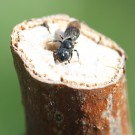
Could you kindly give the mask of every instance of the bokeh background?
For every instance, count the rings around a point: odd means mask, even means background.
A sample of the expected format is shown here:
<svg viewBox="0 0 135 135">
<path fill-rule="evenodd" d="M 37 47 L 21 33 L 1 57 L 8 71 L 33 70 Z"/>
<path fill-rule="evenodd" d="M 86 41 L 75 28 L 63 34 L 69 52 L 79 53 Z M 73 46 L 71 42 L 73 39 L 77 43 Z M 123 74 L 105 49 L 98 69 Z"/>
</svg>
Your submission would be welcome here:
<svg viewBox="0 0 135 135">
<path fill-rule="evenodd" d="M 60 13 L 65 13 L 87 23 L 91 27 L 104 34 L 114 40 L 125 50 L 128 55 L 129 59 L 127 61 L 127 73 L 128 91 L 130 112 L 131 116 L 132 128 L 135 134 L 135 70 L 134 72 L 135 66 L 135 0 L 32 0 L 0 0 L 0 135 L 22 135 L 25 131 L 25 125 L 23 108 L 21 102 L 21 97 L 16 73 L 13 64 L 12 56 L 10 50 L 10 36 L 12 29 L 16 24 L 21 22 L 26 19 L 34 18 Z"/>
</svg>

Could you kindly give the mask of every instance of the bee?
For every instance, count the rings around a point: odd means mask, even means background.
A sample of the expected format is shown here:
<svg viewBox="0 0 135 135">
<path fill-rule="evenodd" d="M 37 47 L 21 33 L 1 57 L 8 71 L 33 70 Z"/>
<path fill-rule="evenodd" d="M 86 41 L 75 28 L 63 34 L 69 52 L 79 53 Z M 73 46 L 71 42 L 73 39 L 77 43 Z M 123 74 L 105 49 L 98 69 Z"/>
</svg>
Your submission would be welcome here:
<svg viewBox="0 0 135 135">
<path fill-rule="evenodd" d="M 78 61 L 79 59 L 79 54 L 77 50 L 73 48 L 75 47 L 73 46 L 77 43 L 74 41 L 76 41 L 80 34 L 80 28 L 81 26 L 79 21 L 73 21 L 69 23 L 62 37 L 60 34 L 61 40 L 55 40 L 56 42 L 60 42 L 60 47 L 56 50 L 53 52 L 54 59 L 55 61 L 57 60 L 62 63 L 63 62 L 68 61 L 68 63 L 70 63 L 70 59 L 71 61 L 73 55 L 73 51 L 77 53 Z"/>
</svg>

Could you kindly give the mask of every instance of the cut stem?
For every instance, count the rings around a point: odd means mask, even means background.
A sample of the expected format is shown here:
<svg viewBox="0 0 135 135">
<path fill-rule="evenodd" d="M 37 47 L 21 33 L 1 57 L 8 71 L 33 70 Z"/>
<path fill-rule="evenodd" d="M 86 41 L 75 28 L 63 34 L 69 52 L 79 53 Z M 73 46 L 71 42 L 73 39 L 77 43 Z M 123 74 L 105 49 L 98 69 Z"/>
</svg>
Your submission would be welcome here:
<svg viewBox="0 0 135 135">
<path fill-rule="evenodd" d="M 57 43 L 53 43 L 54 40 L 59 40 L 58 35 L 62 35 L 69 23 L 75 19 L 65 15 L 56 15 L 38 19 L 33 19 L 30 21 L 25 21 L 14 28 L 12 35 L 11 49 L 13 56 L 15 67 L 18 75 L 26 118 L 26 135 L 130 135 L 130 126 L 128 114 L 127 93 L 125 73 L 125 53 L 116 43 L 103 35 L 95 31 L 84 24 L 81 23 L 80 35 L 78 39 L 75 48 L 79 56 L 79 63 L 75 54 L 68 65 L 61 63 L 55 62 L 53 56 L 53 50 L 57 50 Z M 52 44 L 48 42 L 52 40 Z"/>
</svg>

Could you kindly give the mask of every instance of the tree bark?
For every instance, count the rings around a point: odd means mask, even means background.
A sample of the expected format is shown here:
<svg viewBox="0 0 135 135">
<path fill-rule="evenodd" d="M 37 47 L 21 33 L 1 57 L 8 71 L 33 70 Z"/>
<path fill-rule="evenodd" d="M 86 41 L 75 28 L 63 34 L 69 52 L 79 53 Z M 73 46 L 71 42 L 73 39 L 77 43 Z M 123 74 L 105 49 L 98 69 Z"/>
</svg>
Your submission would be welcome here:
<svg viewBox="0 0 135 135">
<path fill-rule="evenodd" d="M 128 112 L 127 93 L 126 81 L 125 72 L 125 65 L 123 68 L 123 72 L 117 81 L 112 82 L 114 83 L 109 83 L 102 87 L 98 86 L 96 87 L 94 86 L 90 88 L 84 88 L 80 87 L 80 88 L 71 87 L 68 85 L 62 84 L 60 83 L 58 84 L 41 81 L 31 75 L 27 69 L 25 63 L 21 57 L 16 50 L 18 45 L 16 39 L 14 42 L 14 38 L 12 35 L 12 42 L 11 49 L 15 66 L 17 72 L 21 90 L 23 103 L 26 117 L 26 135 L 131 135 L 130 128 L 129 116 Z M 124 51 L 120 48 L 112 41 L 106 38 L 100 34 L 92 31 L 92 33 L 90 37 L 92 40 L 96 41 L 95 35 L 99 36 L 103 39 L 102 43 L 104 46 L 108 42 L 114 44 L 110 47 L 118 52 L 121 57 L 125 57 Z M 23 26 L 21 24 L 21 31 Z"/>
</svg>

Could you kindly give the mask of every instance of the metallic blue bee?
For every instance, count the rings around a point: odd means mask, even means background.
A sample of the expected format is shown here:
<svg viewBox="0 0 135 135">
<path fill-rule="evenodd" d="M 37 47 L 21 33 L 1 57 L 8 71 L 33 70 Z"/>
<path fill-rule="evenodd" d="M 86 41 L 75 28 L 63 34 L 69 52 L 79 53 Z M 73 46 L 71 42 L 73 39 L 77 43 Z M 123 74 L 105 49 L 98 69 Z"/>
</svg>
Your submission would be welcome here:
<svg viewBox="0 0 135 135">
<path fill-rule="evenodd" d="M 75 51 L 77 54 L 79 60 L 79 55 L 78 51 L 74 49 L 74 45 L 76 44 L 75 40 L 76 41 L 80 34 L 80 26 L 81 26 L 79 22 L 80 21 L 73 21 L 69 23 L 64 33 L 63 38 L 61 35 L 61 39 L 63 40 L 55 40 L 56 42 L 60 42 L 60 46 L 55 52 L 54 50 L 53 56 L 54 54 L 54 58 L 55 62 L 57 59 L 59 62 L 63 62 L 68 61 L 68 63 L 70 63 L 70 59 L 71 61 L 73 55 L 73 51 Z"/>
</svg>

